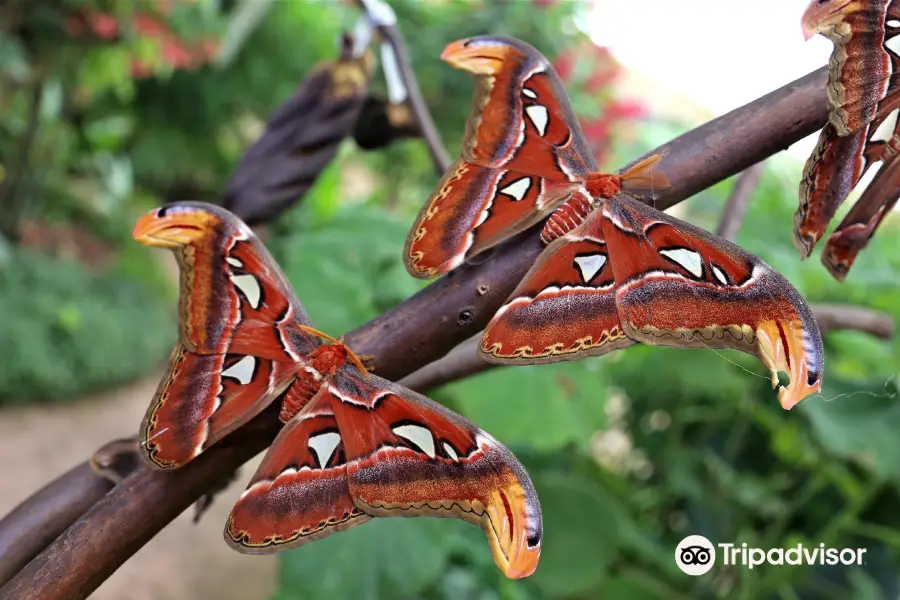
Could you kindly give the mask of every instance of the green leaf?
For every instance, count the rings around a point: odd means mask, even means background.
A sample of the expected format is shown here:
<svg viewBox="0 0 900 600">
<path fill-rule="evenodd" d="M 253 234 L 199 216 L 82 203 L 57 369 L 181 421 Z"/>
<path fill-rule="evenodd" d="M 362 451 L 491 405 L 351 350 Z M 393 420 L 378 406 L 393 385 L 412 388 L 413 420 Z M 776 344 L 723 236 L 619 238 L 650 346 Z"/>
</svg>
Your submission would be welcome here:
<svg viewBox="0 0 900 600">
<path fill-rule="evenodd" d="M 287 600 L 313 598 L 327 598 L 363 600 L 376 600 L 380 598 L 408 598 L 435 583 L 446 568 L 449 554 L 448 541 L 453 539 L 453 529 L 472 526 L 461 521 L 448 519 L 408 518 L 377 519 L 283 554 L 281 559 L 280 590 L 276 596 L 276 600 Z M 489 552 L 485 541 L 484 551 Z"/>
<path fill-rule="evenodd" d="M 829 401 L 814 398 L 803 403 L 797 408 L 811 420 L 815 435 L 823 446 L 833 453 L 850 459 L 874 471 L 881 476 L 900 482 L 900 405 L 897 401 L 897 380 L 890 380 L 879 386 L 872 386 L 866 390 L 857 385 L 830 386 L 829 394 L 842 389 L 848 390 Z"/>
<path fill-rule="evenodd" d="M 573 475 L 555 472 L 543 472 L 533 476 L 544 518 L 544 538 L 540 564 L 532 577 L 534 583 L 548 595 L 565 597 L 585 593 L 599 584 L 606 578 L 609 567 L 620 551 L 621 541 L 619 523 L 621 516 L 626 514 L 625 509 L 595 481 Z"/>
<path fill-rule="evenodd" d="M 401 262 L 402 249 L 409 223 L 399 220 L 382 209 L 364 206 L 338 207 L 334 213 L 320 202 L 303 205 L 283 218 L 278 226 L 293 233 L 290 237 L 279 237 L 270 243 L 271 250 L 295 288 L 315 326 L 328 332 L 344 332 L 366 321 L 415 292 L 420 285 L 406 274 Z M 324 183 L 330 186 L 328 177 Z"/>
<path fill-rule="evenodd" d="M 605 425 L 606 419 L 604 411 L 606 395 L 603 385 L 606 381 L 597 361 L 584 361 L 512 368 L 504 367 L 446 386 L 445 392 L 453 395 L 457 407 L 468 417 L 507 445 L 521 445 L 548 452 L 576 442 L 587 448 L 593 434 Z"/>
<path fill-rule="evenodd" d="M 67 401 L 84 392 L 126 382 L 155 370 L 171 350 L 176 334 L 172 313 L 173 301 L 161 298 L 152 287 L 111 270 L 99 272 L 88 271 L 79 263 L 53 258 L 34 251 L 13 248 L 10 261 L 0 265 L 0 314 L 15 316 L 0 321 L 0 346 L 7 349 L 0 364 L 0 403 L 34 400 Z M 150 250 L 139 248 L 147 255 Z"/>
<path fill-rule="evenodd" d="M 98 152 L 113 151 L 119 148 L 133 132 L 134 121 L 127 115 L 112 115 L 90 122 L 87 126 L 85 132 L 90 143 Z"/>
<path fill-rule="evenodd" d="M 852 590 L 850 595 L 856 600 L 883 600 L 885 597 L 882 592 L 881 587 L 876 579 L 861 569 L 857 568 L 852 570 L 848 577 L 850 581 Z"/>
<path fill-rule="evenodd" d="M 121 101 L 130 101 L 134 94 L 134 83 L 131 77 L 131 68 L 132 54 L 127 48 L 119 46 L 105 47 L 91 48 L 86 52 L 79 67 L 79 81 L 84 92 L 92 99 L 110 91 L 114 92 Z"/>
<path fill-rule="evenodd" d="M 668 596 L 649 589 L 652 584 L 646 580 L 637 581 L 623 577 L 617 577 L 612 579 L 602 587 L 602 598 L 621 600 L 664 600 Z"/>
</svg>

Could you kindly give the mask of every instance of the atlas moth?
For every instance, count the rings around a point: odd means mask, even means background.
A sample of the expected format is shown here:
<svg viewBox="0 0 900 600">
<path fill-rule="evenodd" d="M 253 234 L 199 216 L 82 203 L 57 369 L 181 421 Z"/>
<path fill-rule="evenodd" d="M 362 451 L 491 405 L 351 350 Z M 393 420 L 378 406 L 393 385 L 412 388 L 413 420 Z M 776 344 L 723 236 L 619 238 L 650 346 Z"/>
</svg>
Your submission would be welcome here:
<svg viewBox="0 0 900 600">
<path fill-rule="evenodd" d="M 224 539 L 236 550 L 246 553 L 266 553 L 298 546 L 362 524 L 374 517 L 415 516 L 451 517 L 474 523 L 484 530 L 497 566 L 510 578 L 527 577 L 537 567 L 542 541 L 541 509 L 532 483 L 524 468 L 506 447 L 461 416 L 418 393 L 367 372 L 360 359 L 340 341 L 314 330 L 289 282 L 263 244 L 241 220 L 223 208 L 199 202 L 179 202 L 150 211 L 139 220 L 132 235 L 144 245 L 172 249 L 180 268 L 179 339 L 164 377 L 141 424 L 139 439 L 144 460 L 156 470 L 182 467 L 271 404 L 278 403 L 283 426 L 227 520 Z"/>
<path fill-rule="evenodd" d="M 422 208 L 407 239 L 403 258 L 410 274 L 429 279 L 445 273 L 521 231 L 546 220 L 540 236 L 546 248 L 485 329 L 479 350 L 485 360 L 505 364 L 544 363 L 604 354 L 637 343 L 663 346 L 737 349 L 757 356 L 771 372 L 772 387 L 777 387 L 779 370 L 788 373 L 791 382 L 778 390 L 779 401 L 786 410 L 820 389 L 824 360 L 821 335 L 807 303 L 787 280 L 763 261 L 730 242 L 645 205 L 627 194 L 668 187 L 667 178 L 658 170 L 659 154 L 640 161 L 620 175 L 599 172 L 559 79 L 549 61 L 533 47 L 517 39 L 500 36 L 481 36 L 448 44 L 441 59 L 475 77 L 475 92 L 460 156 Z"/>
</svg>

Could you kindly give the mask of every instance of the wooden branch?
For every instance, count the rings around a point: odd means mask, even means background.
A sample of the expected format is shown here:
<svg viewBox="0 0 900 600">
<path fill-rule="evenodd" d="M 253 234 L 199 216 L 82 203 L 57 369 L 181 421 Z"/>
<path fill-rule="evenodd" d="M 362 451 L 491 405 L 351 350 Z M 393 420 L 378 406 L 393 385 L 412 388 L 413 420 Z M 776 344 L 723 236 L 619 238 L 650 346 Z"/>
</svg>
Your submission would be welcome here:
<svg viewBox="0 0 900 600">
<path fill-rule="evenodd" d="M 481 331 L 454 348 L 442 358 L 425 366 L 400 380 L 399 383 L 411 389 L 424 393 L 446 383 L 459 380 L 485 370 L 493 366 L 502 366 L 485 362 L 478 355 L 478 350 L 482 335 Z"/>
<path fill-rule="evenodd" d="M 824 91 L 827 80 L 827 68 L 821 68 L 775 91 L 687 133 L 648 154 L 663 153 L 663 158 L 657 165 L 666 175 L 672 184 L 668 189 L 641 197 L 645 202 L 663 210 L 730 176 L 746 169 L 822 128 L 827 120 L 827 106 Z M 642 157 L 627 165 L 636 164 Z"/>
<path fill-rule="evenodd" d="M 77 466 L 44 487 L 17 506 L 0 521 L 0 587 L 7 582 L 113 487 L 111 482 L 95 474 L 86 462 Z"/>
<path fill-rule="evenodd" d="M 810 306 L 823 334 L 833 330 L 854 330 L 863 332 L 884 340 L 893 338 L 896 333 L 896 324 L 893 318 L 889 315 L 880 311 L 855 306 L 845 305 L 818 304 Z"/>
<path fill-rule="evenodd" d="M 762 162 L 748 168 L 739 175 L 723 211 L 722 217 L 716 230 L 716 234 L 730 241 L 734 241 L 742 223 L 753 195 L 761 180 L 765 168 Z"/>
<path fill-rule="evenodd" d="M 149 539 L 212 486 L 269 444 L 280 428 L 275 406 L 220 442 L 186 466 L 173 472 L 152 471 L 142 466 L 110 492 L 0 590 L 3 599 L 83 599 Z M 372 321 L 349 333 L 345 340 L 358 354 L 371 355 L 378 374 L 394 381 L 439 358 L 483 328 L 542 250 L 537 225 L 472 263 L 464 265 Z M 663 209 L 750 166 L 823 127 L 828 114 L 824 87 L 827 76 L 824 68 L 686 134 L 650 153 L 664 153 L 659 165 L 673 185 L 641 199 Z"/>
</svg>

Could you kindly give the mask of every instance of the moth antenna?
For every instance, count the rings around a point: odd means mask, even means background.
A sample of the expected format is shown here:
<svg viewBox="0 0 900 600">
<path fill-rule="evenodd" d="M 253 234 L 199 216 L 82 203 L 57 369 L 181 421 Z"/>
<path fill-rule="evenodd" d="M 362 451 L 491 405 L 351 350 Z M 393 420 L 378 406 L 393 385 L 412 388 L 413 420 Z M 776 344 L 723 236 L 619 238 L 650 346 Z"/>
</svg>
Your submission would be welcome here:
<svg viewBox="0 0 900 600">
<path fill-rule="evenodd" d="M 296 327 L 302 331 L 307 333 L 324 339 L 343 347 L 347 354 L 350 361 L 368 378 L 369 373 L 362 362 L 356 354 L 343 342 L 344 336 L 342 336 L 339 340 L 325 333 L 310 326 L 301 324 L 297 324 Z"/>
</svg>

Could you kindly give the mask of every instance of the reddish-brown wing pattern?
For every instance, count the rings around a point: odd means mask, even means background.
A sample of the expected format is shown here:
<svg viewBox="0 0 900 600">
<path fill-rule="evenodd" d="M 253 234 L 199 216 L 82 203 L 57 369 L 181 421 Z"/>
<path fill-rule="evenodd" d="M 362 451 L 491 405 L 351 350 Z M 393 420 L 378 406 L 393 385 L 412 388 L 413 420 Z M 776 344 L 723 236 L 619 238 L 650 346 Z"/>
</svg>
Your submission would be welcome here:
<svg viewBox="0 0 900 600">
<path fill-rule="evenodd" d="M 731 243 L 620 194 L 608 199 L 578 227 L 551 243 L 485 330 L 481 350 L 490 362 L 513 363 L 552 362 L 602 354 L 637 342 L 653 345 L 706 348 L 732 348 L 756 355 L 772 373 L 773 388 L 778 382 L 778 371 L 786 371 L 791 383 L 778 391 L 779 400 L 786 410 L 820 388 L 824 357 L 820 333 L 805 301 L 785 279 L 765 263 Z"/>
<path fill-rule="evenodd" d="M 843 280 L 858 254 L 867 244 L 900 195 L 895 167 L 900 141 L 897 119 L 900 108 L 900 93 L 894 84 L 900 60 L 900 3 L 895 0 L 826 0 L 812 2 L 804 15 L 803 24 L 806 37 L 821 33 L 834 42 L 835 49 L 829 62 L 828 96 L 831 106 L 828 123 L 821 133 L 817 146 L 807 162 L 800 186 L 800 205 L 795 216 L 794 241 L 803 257 L 808 257 L 825 232 L 840 205 L 857 185 L 867 170 L 880 162 L 880 171 L 850 212 L 834 231 L 822 255 L 822 261 L 836 279 Z"/>
<path fill-rule="evenodd" d="M 540 505 L 529 477 L 510 451 L 468 421 L 417 393 L 367 373 L 357 358 L 340 342 L 309 328 L 307 316 L 277 264 L 244 223 L 226 210 L 207 204 L 182 202 L 149 212 L 140 220 L 133 235 L 144 244 L 172 249 L 179 260 L 181 279 L 180 341 L 140 431 L 146 459 L 155 468 L 178 468 L 276 400 L 281 401 L 280 417 L 286 424 L 226 522 L 226 541 L 244 553 L 273 552 L 330 535 L 378 516 L 424 516 L 460 518 L 482 527 L 497 564 L 508 577 L 529 576 L 538 564 L 542 532 Z M 319 337 L 331 340 L 321 345 Z"/>
<path fill-rule="evenodd" d="M 517 39 L 500 36 L 481 36 L 450 43 L 442 55 L 443 60 L 475 77 L 476 89 L 459 160 L 450 168 L 423 207 L 410 232 L 403 256 L 408 270 L 414 277 L 431 278 L 445 273 L 552 214 L 557 224 L 571 222 L 581 208 L 568 205 L 573 191 L 580 186 L 623 185 L 629 189 L 650 189 L 667 185 L 664 177 L 648 168 L 636 169 L 631 177 L 597 174 L 597 166 L 585 141 L 562 85 L 550 62 L 533 47 Z"/>
<path fill-rule="evenodd" d="M 525 577 L 536 568 L 541 540 L 540 508 L 530 479 L 509 451 L 488 435 L 452 412 L 418 394 L 374 376 L 365 377 L 345 366 L 282 431 L 248 488 L 235 507 L 226 526 L 226 538 L 242 551 L 257 552 L 292 547 L 362 523 L 374 516 L 423 516 L 460 518 L 480 526 L 485 531 L 497 564 L 509 577 Z"/>
</svg>

